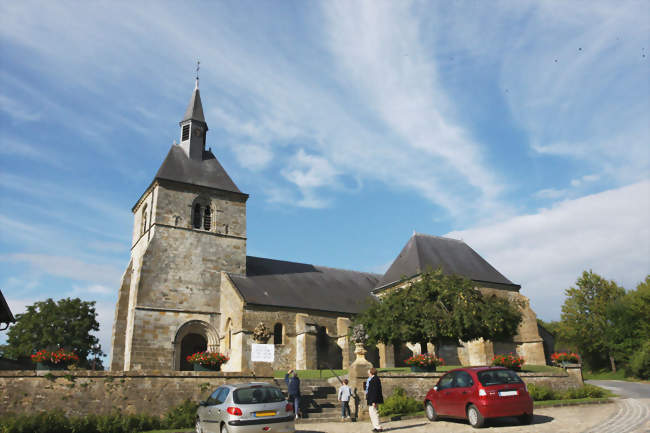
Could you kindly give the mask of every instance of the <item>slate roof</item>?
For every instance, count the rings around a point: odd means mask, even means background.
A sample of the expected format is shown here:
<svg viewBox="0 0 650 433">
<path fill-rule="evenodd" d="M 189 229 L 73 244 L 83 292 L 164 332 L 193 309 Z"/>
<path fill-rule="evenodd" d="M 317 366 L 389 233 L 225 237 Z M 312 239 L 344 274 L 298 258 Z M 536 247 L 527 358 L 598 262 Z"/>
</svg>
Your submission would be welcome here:
<svg viewBox="0 0 650 433">
<path fill-rule="evenodd" d="M 194 120 L 206 123 L 203 111 L 200 95 L 199 89 L 195 88 L 187 108 L 184 116 L 180 123 L 181 123 L 187 120 Z"/>
<path fill-rule="evenodd" d="M 15 322 L 14 316 L 13 316 L 5 299 L 1 291 L 0 292 L 0 323 L 7 324 Z"/>
<path fill-rule="evenodd" d="M 179 145 L 172 145 L 172 146 L 164 161 L 156 174 L 155 179 L 162 179 L 203 186 L 232 192 L 245 195 L 237 187 L 211 151 L 204 151 L 202 161 L 190 159 L 184 151 Z"/>
<path fill-rule="evenodd" d="M 371 300 L 370 292 L 377 285 L 380 275 L 376 274 L 324 267 L 301 263 L 247 256 L 246 275 L 228 274 L 246 302 L 250 304 L 349 313 L 357 313 L 363 310 Z"/>
<path fill-rule="evenodd" d="M 380 288 L 399 281 L 404 277 L 412 277 L 421 273 L 429 268 L 435 269 L 441 267 L 445 274 L 457 274 L 478 282 L 485 282 L 500 285 L 511 286 L 517 290 L 520 286 L 513 283 L 499 272 L 463 241 L 454 239 L 421 234 L 414 234 L 410 239 L 376 286 Z"/>
</svg>

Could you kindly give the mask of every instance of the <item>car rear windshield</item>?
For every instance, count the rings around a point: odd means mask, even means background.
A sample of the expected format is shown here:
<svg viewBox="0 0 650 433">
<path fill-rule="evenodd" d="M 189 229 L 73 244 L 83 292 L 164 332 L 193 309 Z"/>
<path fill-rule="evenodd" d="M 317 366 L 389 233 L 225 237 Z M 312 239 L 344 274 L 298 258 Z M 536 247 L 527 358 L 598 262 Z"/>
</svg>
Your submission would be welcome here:
<svg viewBox="0 0 650 433">
<path fill-rule="evenodd" d="M 280 389 L 275 387 L 267 387 L 261 386 L 259 387 L 241 388 L 234 391 L 233 399 L 236 404 L 255 404 L 279 402 L 286 400 Z"/>
<path fill-rule="evenodd" d="M 502 370 L 487 370 L 479 372 L 477 374 L 479 380 L 483 386 L 498 385 L 518 383 L 523 383 L 517 374 L 510 370 Z"/>
</svg>

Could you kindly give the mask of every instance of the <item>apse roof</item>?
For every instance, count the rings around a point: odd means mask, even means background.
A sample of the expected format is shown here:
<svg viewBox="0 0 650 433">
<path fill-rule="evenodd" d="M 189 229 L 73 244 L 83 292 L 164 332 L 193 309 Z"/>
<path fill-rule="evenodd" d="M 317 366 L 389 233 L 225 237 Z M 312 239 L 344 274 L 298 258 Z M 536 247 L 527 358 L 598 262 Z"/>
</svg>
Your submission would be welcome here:
<svg viewBox="0 0 650 433">
<path fill-rule="evenodd" d="M 518 288 L 520 287 L 513 283 L 498 271 L 463 241 L 454 239 L 416 233 L 409 240 L 398 256 L 380 280 L 377 286 L 379 288 L 390 285 L 404 278 L 409 278 L 419 274 L 428 269 L 436 269 L 440 267 L 444 273 L 460 275 L 475 281 L 511 286 Z"/>
</svg>

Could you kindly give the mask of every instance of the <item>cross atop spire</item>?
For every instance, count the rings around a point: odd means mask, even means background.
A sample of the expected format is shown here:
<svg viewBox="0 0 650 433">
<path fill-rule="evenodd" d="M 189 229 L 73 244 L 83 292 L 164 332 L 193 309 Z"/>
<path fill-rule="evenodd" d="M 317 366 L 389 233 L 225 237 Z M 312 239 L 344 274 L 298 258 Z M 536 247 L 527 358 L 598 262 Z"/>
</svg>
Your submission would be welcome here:
<svg viewBox="0 0 650 433">
<path fill-rule="evenodd" d="M 200 62 L 201 61 L 197 60 L 196 72 L 196 76 L 195 89 L 196 91 L 199 87 L 199 78 Z"/>
</svg>

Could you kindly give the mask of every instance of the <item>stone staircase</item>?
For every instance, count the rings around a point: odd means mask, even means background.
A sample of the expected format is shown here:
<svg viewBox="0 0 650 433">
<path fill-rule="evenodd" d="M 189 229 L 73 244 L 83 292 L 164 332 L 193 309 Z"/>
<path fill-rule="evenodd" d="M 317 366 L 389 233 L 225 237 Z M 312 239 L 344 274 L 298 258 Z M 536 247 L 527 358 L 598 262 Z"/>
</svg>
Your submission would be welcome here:
<svg viewBox="0 0 650 433">
<path fill-rule="evenodd" d="M 338 388 L 332 385 L 325 379 L 301 379 L 301 408 L 302 418 L 297 419 L 297 423 L 324 422 L 341 422 L 341 405 L 337 398 Z M 280 387 L 286 396 L 287 394 L 287 388 L 283 379 L 275 379 L 276 385 Z"/>
</svg>

